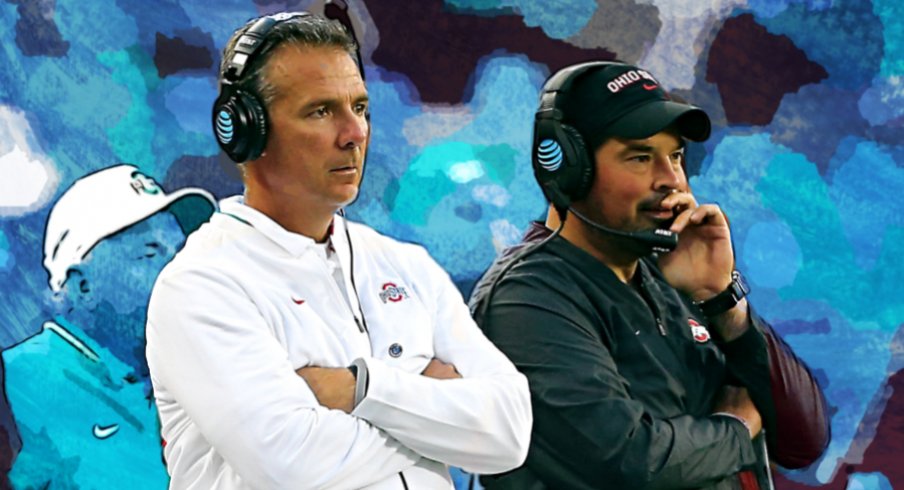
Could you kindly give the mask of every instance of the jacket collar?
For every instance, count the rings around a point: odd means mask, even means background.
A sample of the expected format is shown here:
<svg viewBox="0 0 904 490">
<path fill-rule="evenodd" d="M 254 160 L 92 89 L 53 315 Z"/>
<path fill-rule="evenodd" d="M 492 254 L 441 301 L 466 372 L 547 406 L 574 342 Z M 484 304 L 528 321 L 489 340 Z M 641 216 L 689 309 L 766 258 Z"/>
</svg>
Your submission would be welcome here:
<svg viewBox="0 0 904 490">
<path fill-rule="evenodd" d="M 610 268 L 593 256 L 560 236 L 553 240 L 554 245 L 553 249 L 558 251 L 557 255 L 564 260 L 573 264 L 576 268 L 590 272 L 598 277 L 604 277 L 610 281 L 621 282 Z M 659 289 L 653 270 L 655 266 L 655 258 L 647 257 L 639 260 L 638 267 L 635 273 L 640 277 L 635 277 L 641 284 Z M 542 240 L 554 232 L 539 221 L 532 221 L 521 239 L 524 243 Z"/>
<path fill-rule="evenodd" d="M 220 201 L 220 209 L 221 213 L 244 223 L 252 227 L 285 250 L 291 255 L 297 257 L 316 244 L 315 240 L 307 236 L 292 232 L 287 230 L 263 213 L 245 204 L 242 196 L 233 196 Z M 335 243 L 336 236 L 344 236 L 344 220 L 338 219 L 334 219 L 329 231 Z"/>
<path fill-rule="evenodd" d="M 529 242 L 543 239 L 552 234 L 553 230 L 548 229 L 541 221 L 531 221 L 528 228 L 525 232 L 522 238 L 522 242 Z"/>
</svg>

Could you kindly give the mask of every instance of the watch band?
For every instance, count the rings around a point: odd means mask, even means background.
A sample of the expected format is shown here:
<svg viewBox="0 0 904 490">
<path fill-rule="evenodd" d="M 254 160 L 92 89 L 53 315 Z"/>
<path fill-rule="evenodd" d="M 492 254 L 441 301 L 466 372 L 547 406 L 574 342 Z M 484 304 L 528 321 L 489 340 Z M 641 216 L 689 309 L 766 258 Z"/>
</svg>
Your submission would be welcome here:
<svg viewBox="0 0 904 490">
<path fill-rule="evenodd" d="M 369 382 L 369 374 L 367 365 L 362 358 L 356 358 L 348 368 L 352 373 L 356 380 L 355 387 L 354 402 L 353 407 L 356 407 L 363 399 L 366 395 L 367 389 Z"/>
<path fill-rule="evenodd" d="M 694 303 L 706 317 L 713 317 L 728 311 L 736 305 L 743 298 L 749 293 L 749 288 L 738 270 L 732 271 L 732 281 L 726 289 L 712 298 Z"/>
</svg>

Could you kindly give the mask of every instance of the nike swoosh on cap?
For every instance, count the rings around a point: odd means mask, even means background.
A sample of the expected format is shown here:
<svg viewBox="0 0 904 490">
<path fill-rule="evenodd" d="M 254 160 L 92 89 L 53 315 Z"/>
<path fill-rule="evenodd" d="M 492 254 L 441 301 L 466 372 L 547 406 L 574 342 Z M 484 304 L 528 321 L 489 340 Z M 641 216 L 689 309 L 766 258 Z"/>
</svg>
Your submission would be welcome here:
<svg viewBox="0 0 904 490">
<path fill-rule="evenodd" d="M 93 435 L 98 439 L 102 440 L 110 437 L 116 433 L 119 429 L 119 424 L 113 424 L 105 427 L 95 424 L 93 427 Z"/>
<path fill-rule="evenodd" d="M 656 89 L 658 86 L 654 84 L 653 85 L 647 84 L 643 84 L 643 88 L 648 91 Z"/>
<path fill-rule="evenodd" d="M 293 297 L 292 296 L 292 300 L 295 304 L 300 305 L 306 302 L 305 301 L 304 299 L 296 299 Z"/>
</svg>

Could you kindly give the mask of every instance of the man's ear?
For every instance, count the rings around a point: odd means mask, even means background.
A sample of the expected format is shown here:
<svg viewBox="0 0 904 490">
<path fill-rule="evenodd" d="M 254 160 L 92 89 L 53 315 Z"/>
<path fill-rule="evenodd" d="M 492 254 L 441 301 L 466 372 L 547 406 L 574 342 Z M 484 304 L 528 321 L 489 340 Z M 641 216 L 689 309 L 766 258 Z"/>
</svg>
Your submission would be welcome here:
<svg viewBox="0 0 904 490">
<path fill-rule="evenodd" d="M 92 285 L 89 276 L 81 266 L 76 265 L 70 268 L 67 272 L 67 278 L 63 285 L 62 293 L 67 301 L 70 305 L 89 303 L 93 300 Z"/>
</svg>

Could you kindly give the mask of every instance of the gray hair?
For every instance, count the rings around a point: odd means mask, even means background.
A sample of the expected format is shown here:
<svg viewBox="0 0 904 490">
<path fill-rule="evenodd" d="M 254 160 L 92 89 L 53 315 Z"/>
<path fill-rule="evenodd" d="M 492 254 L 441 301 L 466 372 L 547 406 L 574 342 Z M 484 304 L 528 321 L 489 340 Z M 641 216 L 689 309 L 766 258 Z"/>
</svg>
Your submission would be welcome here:
<svg viewBox="0 0 904 490">
<path fill-rule="evenodd" d="M 266 35 L 263 46 L 256 52 L 253 59 L 241 79 L 236 82 L 237 87 L 258 96 L 267 108 L 277 95 L 275 86 L 266 79 L 264 71 L 271 55 L 276 48 L 286 43 L 302 47 L 333 47 L 345 50 L 357 63 L 357 46 L 353 38 L 339 22 L 313 15 L 294 17 L 278 22 Z M 224 50 L 219 70 L 219 78 L 223 81 L 229 62 L 235 54 L 235 47 L 238 39 L 250 29 L 259 18 L 253 18 L 233 33 Z"/>
</svg>

